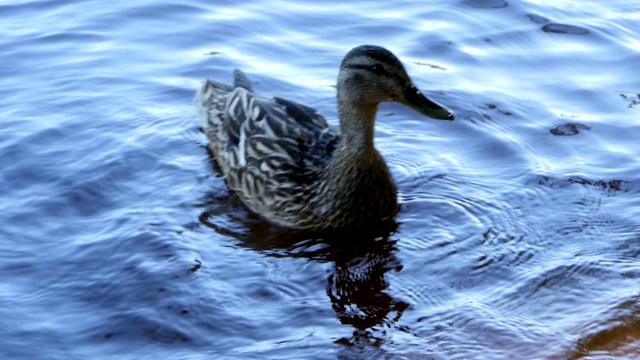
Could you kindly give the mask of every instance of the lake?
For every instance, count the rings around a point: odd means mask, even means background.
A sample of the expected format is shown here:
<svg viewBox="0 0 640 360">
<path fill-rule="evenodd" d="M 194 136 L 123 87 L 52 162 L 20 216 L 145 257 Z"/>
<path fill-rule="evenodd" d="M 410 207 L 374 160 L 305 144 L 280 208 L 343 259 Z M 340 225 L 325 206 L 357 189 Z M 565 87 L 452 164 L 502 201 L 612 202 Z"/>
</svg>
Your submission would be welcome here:
<svg viewBox="0 0 640 360">
<path fill-rule="evenodd" d="M 369 2 L 183 0 L 120 2 L 61 0 L 0 1 L 0 214 L 0 359 L 640 359 L 640 2 L 474 0 Z M 376 146 L 385 158 L 398 185 L 401 208 L 392 227 L 374 234 L 345 233 L 308 238 L 271 225 L 248 211 L 227 188 L 209 153 L 192 104 L 195 93 L 205 77 L 230 84 L 235 67 L 246 71 L 257 93 L 294 100 L 316 108 L 335 127 L 338 123 L 334 86 L 342 56 L 359 44 L 377 44 L 395 52 L 420 90 L 455 113 L 454 122 L 433 121 L 397 104 L 381 104 L 376 125 Z"/>
</svg>

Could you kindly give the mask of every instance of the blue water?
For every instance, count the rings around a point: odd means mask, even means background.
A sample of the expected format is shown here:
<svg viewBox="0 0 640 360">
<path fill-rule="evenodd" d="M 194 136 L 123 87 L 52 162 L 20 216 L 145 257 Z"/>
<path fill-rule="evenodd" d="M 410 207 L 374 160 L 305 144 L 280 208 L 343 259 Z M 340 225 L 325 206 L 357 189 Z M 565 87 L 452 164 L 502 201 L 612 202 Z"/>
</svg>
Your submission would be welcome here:
<svg viewBox="0 0 640 360">
<path fill-rule="evenodd" d="M 495 0 L 367 2 L 205 1 L 192 0 L 119 2 L 42 0 L 0 1 L 0 359 L 580 359 L 640 358 L 640 3 L 636 1 L 523 1 Z M 227 189 L 206 150 L 191 101 L 204 77 L 228 83 L 234 68 L 244 69 L 260 93 L 288 98 L 316 107 L 334 126 L 337 122 L 334 85 L 341 57 L 354 46 L 368 43 L 386 46 L 401 59 L 418 87 L 457 114 L 454 122 L 431 121 L 395 104 L 383 104 L 377 121 L 376 145 L 385 157 L 398 184 L 402 206 L 395 228 L 376 238 L 350 234 L 326 239 L 302 239 L 270 226 L 248 212 Z"/>
</svg>

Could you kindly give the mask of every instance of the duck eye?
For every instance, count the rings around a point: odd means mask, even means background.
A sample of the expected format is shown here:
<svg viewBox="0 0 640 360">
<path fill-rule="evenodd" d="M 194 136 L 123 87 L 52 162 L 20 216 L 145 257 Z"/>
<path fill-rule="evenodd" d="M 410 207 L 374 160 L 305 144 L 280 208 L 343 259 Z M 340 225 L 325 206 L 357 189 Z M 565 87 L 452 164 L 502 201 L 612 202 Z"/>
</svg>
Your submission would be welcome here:
<svg viewBox="0 0 640 360">
<path fill-rule="evenodd" d="M 377 74 L 381 74 L 384 73 L 384 68 L 381 66 L 376 64 L 376 65 L 371 66 L 371 71 Z"/>
</svg>

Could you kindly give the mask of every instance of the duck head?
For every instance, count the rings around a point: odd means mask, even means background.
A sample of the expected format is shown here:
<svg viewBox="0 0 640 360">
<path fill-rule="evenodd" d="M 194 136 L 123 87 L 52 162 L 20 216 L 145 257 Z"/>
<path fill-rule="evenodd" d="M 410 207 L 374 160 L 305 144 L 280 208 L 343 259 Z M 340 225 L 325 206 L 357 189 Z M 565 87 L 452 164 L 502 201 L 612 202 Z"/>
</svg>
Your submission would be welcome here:
<svg viewBox="0 0 640 360">
<path fill-rule="evenodd" d="M 398 58 L 388 50 L 379 46 L 363 45 L 355 48 L 348 52 L 342 61 L 338 81 L 338 102 L 357 104 L 362 107 L 373 107 L 377 109 L 377 105 L 381 102 L 398 102 L 430 118 L 442 120 L 453 120 L 454 116 L 449 110 L 429 99 L 415 86 Z"/>
</svg>

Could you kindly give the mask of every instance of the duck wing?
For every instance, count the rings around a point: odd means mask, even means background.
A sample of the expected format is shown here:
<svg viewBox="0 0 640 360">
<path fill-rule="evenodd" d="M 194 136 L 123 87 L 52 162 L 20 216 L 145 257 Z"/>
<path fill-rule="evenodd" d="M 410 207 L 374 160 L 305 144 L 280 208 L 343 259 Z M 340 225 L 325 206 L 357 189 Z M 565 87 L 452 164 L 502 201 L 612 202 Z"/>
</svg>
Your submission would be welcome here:
<svg viewBox="0 0 640 360">
<path fill-rule="evenodd" d="M 208 80 L 206 80 L 196 99 L 196 106 L 201 108 L 200 112 L 204 131 L 210 139 L 210 147 L 231 189 L 239 193 L 247 205 L 257 211 L 263 210 L 264 206 L 271 207 L 265 202 L 272 201 L 287 192 L 290 199 L 293 192 L 302 191 L 317 178 L 318 172 L 322 170 L 331 159 L 339 139 L 338 134 L 315 109 L 290 100 L 277 97 L 272 98 L 257 95 L 251 91 L 250 83 L 240 71 L 235 71 L 234 88 Z"/>
<path fill-rule="evenodd" d="M 243 88 L 235 88 L 228 96 L 223 118 L 228 140 L 225 150 L 234 154 L 229 167 L 250 169 L 278 182 L 308 183 L 315 172 L 322 169 L 331 158 L 338 140 L 338 135 L 327 123 L 325 119 L 312 108 L 292 101 L 277 97 L 271 98 L 259 96 Z"/>
</svg>

